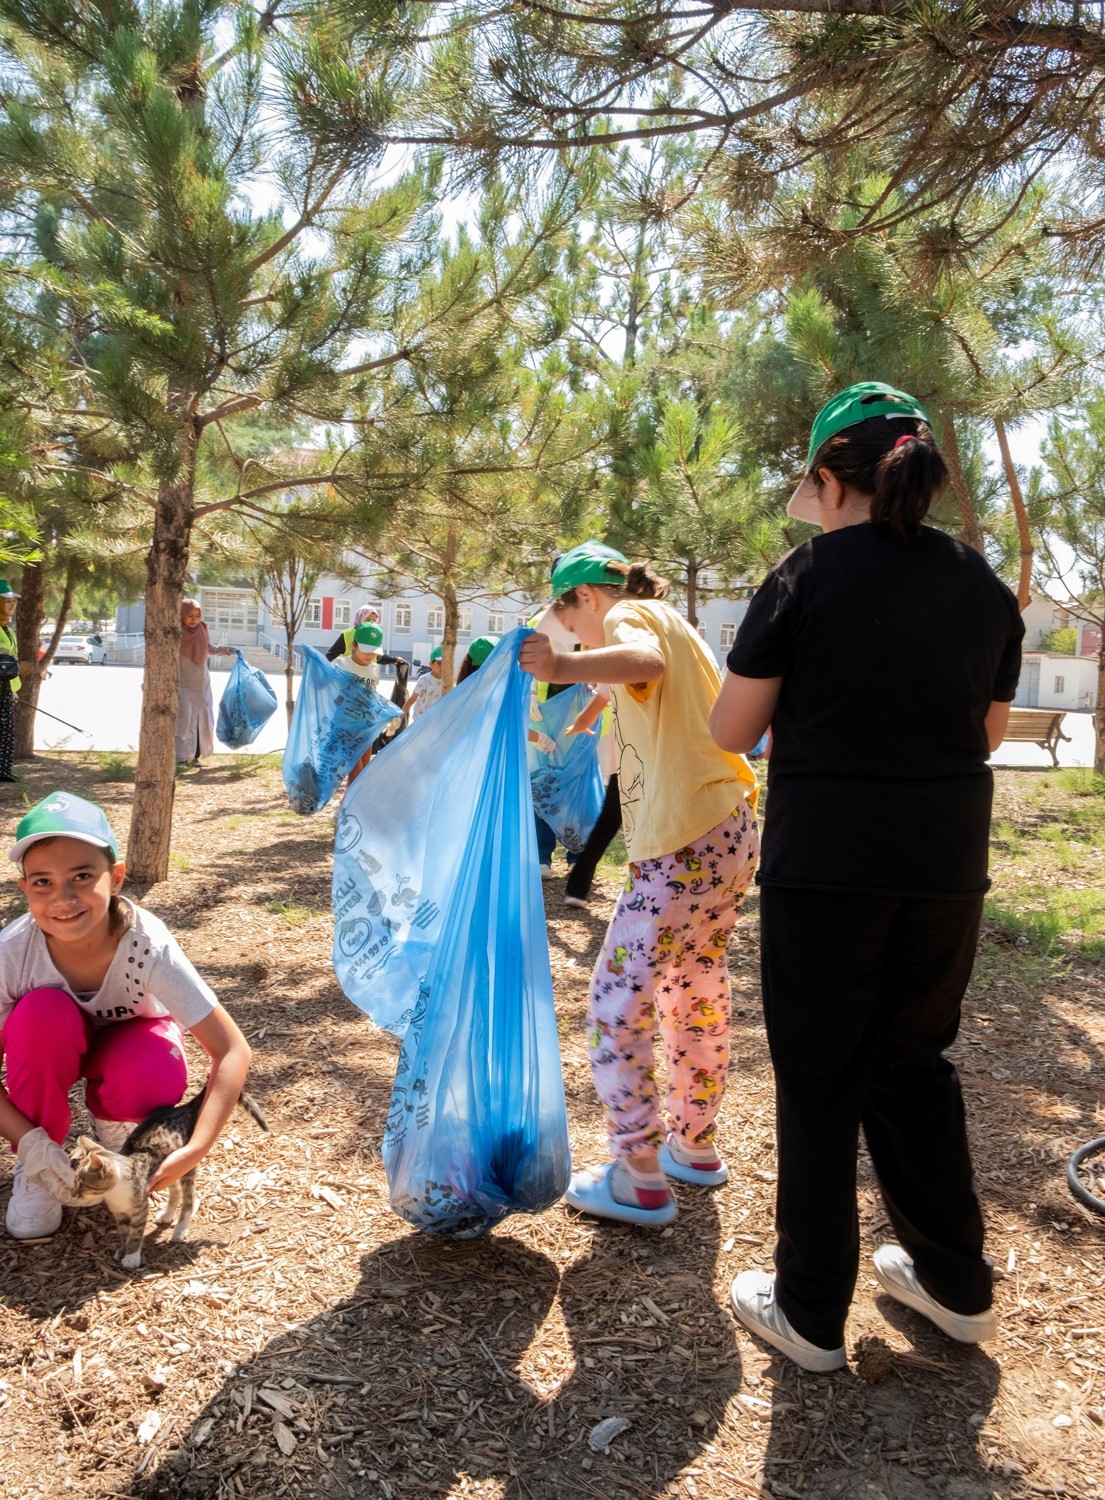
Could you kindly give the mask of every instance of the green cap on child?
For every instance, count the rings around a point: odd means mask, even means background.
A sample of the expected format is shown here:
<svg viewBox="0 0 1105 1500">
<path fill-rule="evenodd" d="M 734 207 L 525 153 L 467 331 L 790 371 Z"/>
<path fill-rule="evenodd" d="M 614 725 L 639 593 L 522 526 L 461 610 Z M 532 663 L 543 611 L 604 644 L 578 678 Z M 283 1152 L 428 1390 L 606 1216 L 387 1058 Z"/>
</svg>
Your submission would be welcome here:
<svg viewBox="0 0 1105 1500">
<path fill-rule="evenodd" d="M 57 791 L 42 800 L 25 815 L 18 825 L 16 842 L 7 853 L 11 863 L 20 865 L 27 850 L 35 843 L 49 838 L 69 837 L 106 850 L 115 862 L 118 857 L 118 842 L 103 811 L 99 806 L 73 794 Z"/>
</svg>

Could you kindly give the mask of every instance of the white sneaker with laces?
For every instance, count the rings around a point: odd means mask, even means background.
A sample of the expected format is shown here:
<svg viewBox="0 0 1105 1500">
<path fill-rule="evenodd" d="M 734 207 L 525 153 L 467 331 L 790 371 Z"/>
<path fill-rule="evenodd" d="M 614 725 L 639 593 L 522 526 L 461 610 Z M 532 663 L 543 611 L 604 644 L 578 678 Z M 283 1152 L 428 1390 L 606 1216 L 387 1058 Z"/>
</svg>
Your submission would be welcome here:
<svg viewBox="0 0 1105 1500">
<path fill-rule="evenodd" d="M 134 1123 L 130 1122 L 108 1121 L 93 1117 L 93 1125 L 95 1134 L 100 1143 L 112 1151 L 118 1153 L 135 1127 Z"/>
<path fill-rule="evenodd" d="M 62 1223 L 62 1205 L 44 1188 L 26 1177 L 21 1163 L 15 1162 L 13 1170 L 11 1197 L 7 1206 L 5 1222 L 8 1233 L 15 1239 L 24 1240 L 43 1239 L 56 1233 Z"/>
<path fill-rule="evenodd" d="M 874 1253 L 873 1262 L 876 1275 L 884 1290 L 896 1300 L 925 1316 L 950 1337 L 958 1342 L 972 1344 L 992 1339 L 997 1334 L 997 1318 L 992 1308 L 976 1315 L 957 1313 L 941 1304 L 920 1284 L 911 1258 L 900 1245 L 886 1243 Z"/>
<path fill-rule="evenodd" d="M 781 1352 L 805 1370 L 817 1373 L 825 1373 L 844 1368 L 847 1362 L 845 1348 L 825 1349 L 806 1340 L 793 1329 L 774 1299 L 775 1277 L 767 1273 L 750 1270 L 740 1273 L 731 1285 L 731 1303 L 734 1314 L 747 1329 Z"/>
<path fill-rule="evenodd" d="M 539 870 L 540 876 L 542 880 L 553 879 L 553 872 L 550 864 L 539 864 Z"/>
</svg>

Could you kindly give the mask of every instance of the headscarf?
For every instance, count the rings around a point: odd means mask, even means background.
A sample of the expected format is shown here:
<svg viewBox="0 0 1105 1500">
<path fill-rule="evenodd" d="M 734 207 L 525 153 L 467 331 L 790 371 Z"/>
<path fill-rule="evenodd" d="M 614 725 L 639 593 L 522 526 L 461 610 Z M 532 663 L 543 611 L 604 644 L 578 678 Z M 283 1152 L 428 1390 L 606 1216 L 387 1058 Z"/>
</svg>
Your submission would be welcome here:
<svg viewBox="0 0 1105 1500">
<path fill-rule="evenodd" d="M 373 606 L 367 605 L 359 608 L 356 612 L 354 619 L 354 627 L 367 622 L 379 623 L 380 618 L 378 610 Z"/>
<path fill-rule="evenodd" d="M 201 608 L 200 602 L 194 598 L 181 599 L 181 625 L 180 652 L 181 656 L 193 662 L 198 666 L 205 666 L 210 652 L 209 638 L 207 625 L 202 619 L 196 626 L 189 628 L 184 625 L 184 612 L 190 608 Z"/>
</svg>

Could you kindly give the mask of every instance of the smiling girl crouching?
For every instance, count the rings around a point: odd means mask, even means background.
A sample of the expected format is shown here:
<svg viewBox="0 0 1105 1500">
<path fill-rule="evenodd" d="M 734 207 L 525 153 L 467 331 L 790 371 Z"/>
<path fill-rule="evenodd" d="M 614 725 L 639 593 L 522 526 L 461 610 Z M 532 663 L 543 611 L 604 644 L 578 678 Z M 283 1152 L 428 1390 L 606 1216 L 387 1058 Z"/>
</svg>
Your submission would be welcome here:
<svg viewBox="0 0 1105 1500">
<path fill-rule="evenodd" d="M 8 858 L 19 867 L 29 911 L 0 931 L 0 1061 L 7 1069 L 0 1091 L 0 1132 L 17 1153 L 5 1226 L 15 1239 L 39 1239 L 57 1231 L 73 1178 L 63 1144 L 71 1125 L 69 1090 L 81 1078 L 98 1138 L 117 1151 L 135 1124 L 157 1108 L 177 1104 L 188 1085 L 182 1031 L 188 1031 L 212 1060 L 206 1095 L 191 1141 L 166 1159 L 149 1186 L 168 1188 L 206 1156 L 234 1107 L 249 1067 L 250 1050 L 243 1036 L 160 919 L 120 895 L 125 874 L 116 839 L 101 808 L 70 793 L 56 791 L 23 817 Z"/>
</svg>

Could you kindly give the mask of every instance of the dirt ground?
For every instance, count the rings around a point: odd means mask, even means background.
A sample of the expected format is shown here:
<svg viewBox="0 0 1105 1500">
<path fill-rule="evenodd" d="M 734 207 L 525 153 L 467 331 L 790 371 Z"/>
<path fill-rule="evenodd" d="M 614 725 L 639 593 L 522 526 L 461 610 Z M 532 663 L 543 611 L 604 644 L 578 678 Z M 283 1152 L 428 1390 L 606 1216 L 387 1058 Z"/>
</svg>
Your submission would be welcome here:
<svg viewBox="0 0 1105 1500">
<path fill-rule="evenodd" d="M 803 1374 L 733 1324 L 727 1288 L 737 1270 L 771 1264 L 773 1175 L 772 1089 L 758 1001 L 755 901 L 750 901 L 731 949 L 735 999 L 732 1072 L 720 1135 L 732 1176 L 716 1193 L 679 1189 L 680 1219 L 660 1235 L 587 1221 L 561 1206 L 536 1219 L 514 1218 L 481 1242 L 447 1243 L 415 1235 L 389 1211 L 379 1147 L 398 1047 L 342 998 L 330 965 L 331 824 L 290 813 L 272 762 L 214 759 L 178 785 L 172 878 L 137 897 L 164 918 L 239 1022 L 255 1050 L 251 1085 L 273 1127 L 267 1138 L 239 1115 L 201 1169 L 199 1213 L 184 1245 L 153 1233 L 137 1274 L 119 1270 L 106 1208 L 70 1212 L 51 1242 L 23 1247 L 0 1236 L 0 1491 L 9 1500 L 43 1497 L 383 1497 L 637 1500 L 641 1497 L 944 1500 L 1105 1495 L 1105 1297 L 1102 1292 L 1102 1224 L 1067 1193 L 1063 1165 L 1076 1144 L 1104 1133 L 1102 969 L 1072 950 L 1042 956 L 1010 927 L 989 922 L 955 1055 L 964 1077 L 991 1252 L 999 1270 L 1000 1339 L 982 1349 L 963 1349 L 885 1297 L 863 1269 L 848 1337 L 877 1336 L 893 1353 L 875 1384 L 850 1369 L 827 1378 Z M 563 908 L 561 879 L 545 886 L 575 1160 L 601 1159 L 604 1139 L 583 1050 L 587 977 L 617 889 L 608 873 L 588 913 Z M 62 785 L 103 802 L 121 833 L 128 826 L 130 786 L 106 780 L 96 757 L 41 757 L 0 798 L 5 837 L 26 805 Z M 998 798 L 1009 822 L 1038 817 L 1036 772 L 1002 772 Z M 866 1164 L 860 1164 L 864 1264 L 888 1228 Z M 1102 848 L 1091 844 L 1080 872 L 1056 868 L 1049 879 L 1100 881 Z M 596 1424 L 614 1416 L 631 1424 L 601 1453 L 587 1443 Z M 6 921 L 21 909 L 13 879 L 0 907 Z M 10 1175 L 1 1164 L 0 1208 Z"/>
</svg>

